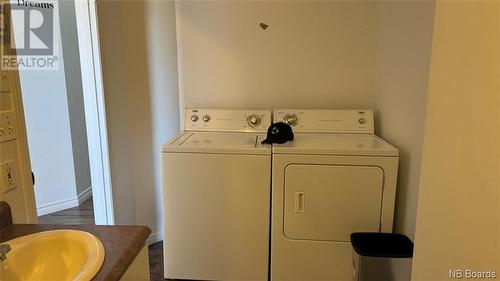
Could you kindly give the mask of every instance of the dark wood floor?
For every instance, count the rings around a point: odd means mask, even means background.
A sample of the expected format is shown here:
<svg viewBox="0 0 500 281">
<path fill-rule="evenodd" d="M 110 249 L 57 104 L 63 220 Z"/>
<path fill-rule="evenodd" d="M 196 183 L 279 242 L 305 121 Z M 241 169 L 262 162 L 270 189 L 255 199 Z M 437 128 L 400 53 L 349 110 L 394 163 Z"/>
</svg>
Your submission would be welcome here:
<svg viewBox="0 0 500 281">
<path fill-rule="evenodd" d="M 45 215 L 38 217 L 38 224 L 74 224 L 95 225 L 93 203 L 92 197 L 91 197 L 84 202 L 80 206 Z"/>
</svg>

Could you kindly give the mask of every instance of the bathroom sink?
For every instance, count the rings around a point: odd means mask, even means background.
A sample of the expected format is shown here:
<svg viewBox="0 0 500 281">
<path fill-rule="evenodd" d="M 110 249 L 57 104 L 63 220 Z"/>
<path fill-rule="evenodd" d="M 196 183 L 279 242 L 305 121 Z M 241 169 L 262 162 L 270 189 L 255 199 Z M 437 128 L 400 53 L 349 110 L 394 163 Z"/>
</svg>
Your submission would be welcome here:
<svg viewBox="0 0 500 281">
<path fill-rule="evenodd" d="M 100 240 L 96 237 L 88 232 L 73 230 L 52 230 L 24 236 L 8 241 L 1 243 L 10 245 L 11 251 L 6 254 L 7 259 L 0 262 L 0 280 L 4 281 L 11 280 L 91 280 L 99 270 L 104 260 L 105 253 L 104 248 Z"/>
</svg>

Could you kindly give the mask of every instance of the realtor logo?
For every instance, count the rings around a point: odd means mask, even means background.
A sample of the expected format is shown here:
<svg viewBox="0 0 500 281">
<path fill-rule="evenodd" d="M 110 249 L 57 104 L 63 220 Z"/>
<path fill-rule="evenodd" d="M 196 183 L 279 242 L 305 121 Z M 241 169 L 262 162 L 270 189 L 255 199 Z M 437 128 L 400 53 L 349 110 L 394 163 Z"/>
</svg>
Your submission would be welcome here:
<svg viewBox="0 0 500 281">
<path fill-rule="evenodd" d="M 58 59 L 55 28 L 55 23 L 58 23 L 58 18 L 57 1 L 52 2 L 48 1 L 42 2 L 23 0 L 11 0 L 10 3 L 3 2 L 0 6 L 0 15 L 2 22 L 0 26 L 2 49 L 2 56 L 0 68 L 5 69 L 13 69 L 17 68 L 25 70 L 52 70 L 57 69 L 58 65 L 57 63 Z"/>
<path fill-rule="evenodd" d="M 53 55 L 54 32 L 53 8 L 46 9 L 42 8 L 37 8 L 15 5 L 11 5 L 11 13 L 12 17 L 15 21 L 14 32 L 16 36 L 15 41 L 15 48 L 18 55 Z"/>
</svg>

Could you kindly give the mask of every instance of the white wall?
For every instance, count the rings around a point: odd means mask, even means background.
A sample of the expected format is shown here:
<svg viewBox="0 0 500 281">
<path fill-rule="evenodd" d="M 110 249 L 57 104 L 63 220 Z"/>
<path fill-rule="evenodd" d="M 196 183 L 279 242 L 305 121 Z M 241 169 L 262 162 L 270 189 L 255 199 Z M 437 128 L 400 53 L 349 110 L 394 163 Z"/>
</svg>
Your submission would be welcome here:
<svg viewBox="0 0 500 281">
<path fill-rule="evenodd" d="M 496 270 L 496 279 L 500 273 L 500 235 L 499 231 L 500 207 L 499 200 L 500 180 L 500 83 L 500 1 L 437 1 L 435 19 L 427 108 L 427 116 L 423 152 L 413 266 L 412 280 L 449 280 L 449 270 L 456 269 L 478 271 Z"/>
<path fill-rule="evenodd" d="M 75 175 L 68 108 L 68 99 L 66 89 L 64 65 L 64 57 L 61 52 L 59 69 L 52 71 L 42 71 L 20 70 L 20 76 L 21 86 L 28 137 L 31 165 L 36 178 L 35 193 L 37 208 L 48 208 L 53 205 L 68 201 L 76 197 L 76 188 Z M 60 35 L 56 44 L 61 44 Z"/>
<path fill-rule="evenodd" d="M 175 19 L 175 3 L 171 1 L 105 1 L 97 3 L 104 83 L 110 150 L 111 172 L 116 220 L 116 224 L 144 224 L 152 228 L 153 238 L 161 238 L 162 222 L 161 145 L 165 143 L 179 131 L 179 111 Z"/>
<path fill-rule="evenodd" d="M 78 49 L 75 26 L 74 3 L 64 2 L 59 8 L 59 22 L 55 22 L 57 29 L 55 36 L 59 52 L 59 69 L 51 71 L 34 71 L 28 70 L 20 71 L 20 78 L 30 153 L 31 165 L 36 178 L 35 192 L 37 209 L 40 215 L 71 207 L 78 206 L 78 196 L 86 189 L 90 187 L 90 179 L 86 133 L 83 109 L 83 95 L 81 87 L 80 67 L 78 55 Z M 61 34 L 65 34 L 62 41 Z"/>
<path fill-rule="evenodd" d="M 176 3 L 179 63 L 180 95 L 184 106 L 241 108 L 308 107 L 333 108 L 372 108 L 374 101 L 374 87 L 378 16 L 378 3 L 373 1 L 180 1 Z M 269 25 L 268 30 L 262 30 L 258 25 L 262 22 Z"/>
<path fill-rule="evenodd" d="M 67 94 L 73 155 L 77 194 L 81 194 L 91 187 L 90 168 L 87 139 L 83 98 L 83 93 L 81 77 L 80 60 L 76 24 L 76 20 L 74 0 L 66 1 L 59 1 L 60 9 L 61 32 L 62 38 L 62 45 L 65 61 L 64 66 Z"/>
<path fill-rule="evenodd" d="M 425 123 L 427 87 L 431 51 L 434 9 L 435 1 L 382 1 L 380 5 L 378 40 L 378 47 L 375 90 L 375 110 L 377 134 L 384 138 L 399 149 L 400 157 L 394 231 L 408 235 L 413 241 L 416 216 L 417 197 L 420 173 L 421 151 Z"/>
</svg>

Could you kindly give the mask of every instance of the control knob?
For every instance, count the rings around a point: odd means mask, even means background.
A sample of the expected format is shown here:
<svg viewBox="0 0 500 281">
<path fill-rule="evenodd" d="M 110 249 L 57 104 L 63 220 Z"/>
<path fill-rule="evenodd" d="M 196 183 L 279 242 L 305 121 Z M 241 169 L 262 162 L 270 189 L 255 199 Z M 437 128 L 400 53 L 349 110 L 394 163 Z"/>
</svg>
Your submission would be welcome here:
<svg viewBox="0 0 500 281">
<path fill-rule="evenodd" d="M 191 119 L 192 122 L 194 122 L 198 121 L 199 118 L 198 115 L 192 115 L 190 119 Z"/>
<path fill-rule="evenodd" d="M 205 123 L 210 121 L 211 119 L 209 115 L 204 115 L 206 116 L 202 116 L 204 117 L 202 118 Z"/>
<path fill-rule="evenodd" d="M 298 119 L 296 115 L 294 114 L 286 114 L 284 117 L 284 122 L 289 125 L 291 126 L 295 126 L 297 123 Z"/>
<path fill-rule="evenodd" d="M 261 122 L 261 117 L 255 114 L 251 114 L 253 115 L 248 116 L 247 120 L 248 124 L 252 127 L 257 127 Z"/>
</svg>

